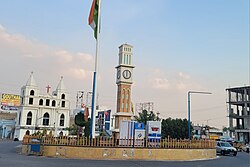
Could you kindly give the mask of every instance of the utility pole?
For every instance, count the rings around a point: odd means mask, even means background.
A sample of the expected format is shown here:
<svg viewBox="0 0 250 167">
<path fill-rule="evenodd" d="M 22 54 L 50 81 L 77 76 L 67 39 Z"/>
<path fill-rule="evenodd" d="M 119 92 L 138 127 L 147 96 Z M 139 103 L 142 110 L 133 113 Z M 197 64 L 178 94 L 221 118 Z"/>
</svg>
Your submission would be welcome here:
<svg viewBox="0 0 250 167">
<path fill-rule="evenodd" d="M 191 108 L 190 110 L 191 106 L 190 108 L 191 97 L 191 93 L 196 94 L 213 94 L 210 92 L 205 92 L 201 91 L 203 92 L 199 91 L 188 91 L 188 140 L 190 143 L 191 133 L 191 129 L 190 125 L 191 127 L 190 123 L 191 125 L 190 120 L 190 114 L 191 110 L 190 112 Z"/>
</svg>

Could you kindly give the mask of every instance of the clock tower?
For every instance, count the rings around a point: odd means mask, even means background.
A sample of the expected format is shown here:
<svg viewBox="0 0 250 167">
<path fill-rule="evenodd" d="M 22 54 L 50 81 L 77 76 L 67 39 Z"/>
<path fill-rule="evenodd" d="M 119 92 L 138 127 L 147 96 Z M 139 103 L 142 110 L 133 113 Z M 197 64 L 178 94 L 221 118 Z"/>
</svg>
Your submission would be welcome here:
<svg viewBox="0 0 250 167">
<path fill-rule="evenodd" d="M 133 83 L 132 79 L 134 66 L 132 64 L 132 52 L 133 46 L 126 44 L 124 44 L 119 47 L 119 63 L 117 67 L 116 66 L 117 72 L 116 78 L 117 90 L 117 110 L 115 114 L 114 113 L 115 119 L 115 127 L 114 131 L 116 132 L 116 138 L 119 138 L 119 132 L 120 122 L 124 120 L 130 120 L 133 115 L 131 111 L 131 86 Z"/>
</svg>

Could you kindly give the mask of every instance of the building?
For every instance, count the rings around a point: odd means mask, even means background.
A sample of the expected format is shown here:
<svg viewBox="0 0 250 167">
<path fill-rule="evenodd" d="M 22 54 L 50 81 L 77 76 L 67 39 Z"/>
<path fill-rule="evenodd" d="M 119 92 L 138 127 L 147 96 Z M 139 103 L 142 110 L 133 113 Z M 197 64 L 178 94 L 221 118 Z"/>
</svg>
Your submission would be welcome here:
<svg viewBox="0 0 250 167">
<path fill-rule="evenodd" d="M 240 87 L 230 88 L 226 89 L 226 90 L 228 94 L 228 98 L 227 105 L 228 103 L 229 121 L 229 127 L 231 132 L 233 132 L 234 130 L 235 134 L 235 138 L 236 140 L 245 142 L 249 143 L 250 141 L 250 86 L 243 86 L 245 87 Z M 231 137 L 232 137 L 232 133 L 231 133 Z"/>
<path fill-rule="evenodd" d="M 15 124 L 15 120 L 0 120 L 0 139 L 4 139 L 8 138 L 9 139 L 13 139 L 14 135 Z"/>
<path fill-rule="evenodd" d="M 124 44 L 119 47 L 119 57 L 118 66 L 116 67 L 117 71 L 116 81 L 117 87 L 117 109 L 115 115 L 114 113 L 115 121 L 115 127 L 113 131 L 115 133 L 115 137 L 119 139 L 119 131 L 120 123 L 124 120 L 130 120 L 133 115 L 131 111 L 131 86 L 133 83 L 132 79 L 134 66 L 132 64 L 132 52 L 133 46 L 126 44 Z"/>
<path fill-rule="evenodd" d="M 22 141 L 24 134 L 33 134 L 39 132 L 45 132 L 52 135 L 56 136 L 61 135 L 66 135 L 69 133 L 66 129 L 69 125 L 70 117 L 69 119 L 70 107 L 69 94 L 68 94 L 63 82 L 63 76 L 61 79 L 55 91 L 51 95 L 49 86 L 47 86 L 47 93 L 43 95 L 41 94 L 39 89 L 35 81 L 32 72 L 30 77 L 25 85 L 21 88 L 21 104 L 17 116 L 17 120 L 15 133 L 15 137 Z"/>
<path fill-rule="evenodd" d="M 4 138 L 13 139 L 14 137 L 15 125 L 16 123 L 17 111 L 20 106 L 20 97 L 19 95 L 3 93 L 0 93 L 0 132 L 0 139 L 6 139 Z"/>
</svg>

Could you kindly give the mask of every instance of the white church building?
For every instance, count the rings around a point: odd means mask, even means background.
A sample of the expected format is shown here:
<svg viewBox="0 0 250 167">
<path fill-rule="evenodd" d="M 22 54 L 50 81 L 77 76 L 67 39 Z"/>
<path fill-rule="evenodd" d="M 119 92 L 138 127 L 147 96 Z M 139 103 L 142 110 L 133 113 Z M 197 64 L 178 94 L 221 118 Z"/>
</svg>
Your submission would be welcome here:
<svg viewBox="0 0 250 167">
<path fill-rule="evenodd" d="M 63 76 L 61 79 L 55 91 L 51 94 L 49 90 L 50 88 L 48 85 L 47 89 L 47 93 L 42 95 L 41 95 L 38 87 L 35 81 L 32 72 L 30 77 L 25 85 L 21 88 L 21 103 L 20 108 L 18 111 L 17 117 L 15 134 L 14 136 L 20 140 L 22 140 L 24 135 L 27 134 L 31 135 L 38 132 L 43 132 L 46 128 L 47 134 L 51 133 L 55 136 L 64 135 L 68 135 L 68 131 L 65 129 L 69 127 L 70 115 L 70 106 L 69 95 L 67 92 L 63 82 Z"/>
</svg>

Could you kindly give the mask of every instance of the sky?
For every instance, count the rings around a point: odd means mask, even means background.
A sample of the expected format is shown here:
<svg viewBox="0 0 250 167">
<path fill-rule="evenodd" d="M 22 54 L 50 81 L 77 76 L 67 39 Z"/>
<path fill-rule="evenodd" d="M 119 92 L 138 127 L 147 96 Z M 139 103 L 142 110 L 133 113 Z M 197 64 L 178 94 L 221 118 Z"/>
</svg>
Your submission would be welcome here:
<svg viewBox="0 0 250 167">
<path fill-rule="evenodd" d="M 249 27 L 249 0 L 146 0 L 142 1 L 128 0 L 124 1 L 112 0 L 102 0 L 101 7 L 101 22 L 98 91 L 98 105 L 111 107 L 113 114 L 116 110 L 116 67 L 118 63 L 118 47 L 122 44 L 127 43 L 134 46 L 132 62 L 135 67 L 133 75 L 132 96 L 133 104 L 148 102 L 154 102 L 154 112 L 159 112 L 161 118 L 187 118 L 187 92 L 191 90 L 196 91 L 210 91 L 211 95 L 191 94 L 191 121 L 196 124 L 205 124 L 220 128 L 228 125 L 226 100 L 227 96 L 225 88 L 250 85 Z M 92 0 L 10 0 L 0 0 L 0 7 L 0 92 L 19 94 L 22 86 L 26 83 L 32 71 L 41 93 L 45 94 L 47 85 L 51 86 L 54 91 L 62 75 L 65 85 L 71 97 L 71 108 L 74 109 L 77 91 L 92 91 L 92 81 L 95 59 L 95 40 L 92 29 L 88 24 L 88 17 Z"/>
</svg>

